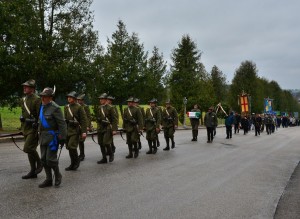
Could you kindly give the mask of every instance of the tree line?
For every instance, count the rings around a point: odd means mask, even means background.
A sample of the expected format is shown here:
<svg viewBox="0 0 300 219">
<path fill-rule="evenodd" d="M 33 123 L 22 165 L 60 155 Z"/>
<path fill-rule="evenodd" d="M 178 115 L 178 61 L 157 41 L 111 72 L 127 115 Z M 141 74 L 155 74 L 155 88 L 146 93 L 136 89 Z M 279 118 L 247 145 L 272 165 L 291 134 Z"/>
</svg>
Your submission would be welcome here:
<svg viewBox="0 0 300 219">
<path fill-rule="evenodd" d="M 31 78 L 35 78 L 39 91 L 48 86 L 57 86 L 57 96 L 63 96 L 73 90 L 86 94 L 93 105 L 97 106 L 99 93 L 107 92 L 116 98 L 115 103 L 121 107 L 129 96 L 136 96 L 145 104 L 154 97 L 158 99 L 161 105 L 170 98 L 180 114 L 182 119 L 184 105 L 182 100 L 185 96 L 188 100 L 186 107 L 190 109 L 196 103 L 201 106 L 202 111 L 221 102 L 226 111 L 232 110 L 239 111 L 238 100 L 237 96 L 243 91 L 251 95 L 251 112 L 263 112 L 263 100 L 267 97 L 274 99 L 274 109 L 289 112 L 300 111 L 299 104 L 289 91 L 281 89 L 278 83 L 258 76 L 258 70 L 255 63 L 250 60 L 242 61 L 236 70 L 231 84 L 226 83 L 226 76 L 216 65 L 208 72 L 201 60 L 202 53 L 188 33 L 183 35 L 171 53 L 171 61 L 169 65 L 165 60 L 164 55 L 155 45 L 152 51 L 145 51 L 144 46 L 136 32 L 128 33 L 125 23 L 121 20 L 117 21 L 116 30 L 107 41 L 107 48 L 102 46 L 98 38 L 98 32 L 93 29 L 94 14 L 90 9 L 93 0 L 20 0 L 16 1 L 0 0 L 0 106 L 8 105 L 16 107 L 18 98 L 22 95 L 21 83 Z"/>
</svg>

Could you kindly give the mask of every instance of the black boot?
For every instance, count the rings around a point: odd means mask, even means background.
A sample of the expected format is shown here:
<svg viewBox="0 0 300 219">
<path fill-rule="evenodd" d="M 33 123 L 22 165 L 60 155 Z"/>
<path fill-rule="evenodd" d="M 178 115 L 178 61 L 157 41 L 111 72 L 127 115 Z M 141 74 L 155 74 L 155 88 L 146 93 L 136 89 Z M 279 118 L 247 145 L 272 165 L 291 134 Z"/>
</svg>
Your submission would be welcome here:
<svg viewBox="0 0 300 219">
<path fill-rule="evenodd" d="M 134 158 L 133 157 L 133 149 L 132 144 L 128 144 L 129 153 L 126 157 L 126 159 Z"/>
<path fill-rule="evenodd" d="M 157 134 L 157 139 L 156 143 L 157 147 L 160 147 L 160 142 Z"/>
<path fill-rule="evenodd" d="M 74 161 L 74 165 L 73 170 L 77 170 L 79 168 L 80 164 L 80 160 L 78 154 L 77 149 L 72 149 L 72 152 Z"/>
<path fill-rule="evenodd" d="M 138 149 L 141 150 L 142 148 L 141 141 L 139 139 L 138 145 Z"/>
<path fill-rule="evenodd" d="M 197 142 L 198 133 L 198 130 L 195 130 L 195 138 Z"/>
<path fill-rule="evenodd" d="M 138 143 L 134 143 L 134 158 L 137 158 L 139 154 L 139 150 L 137 144 Z"/>
<path fill-rule="evenodd" d="M 30 171 L 30 172 L 23 176 L 22 175 L 22 179 L 28 179 L 33 178 L 37 178 L 37 174 L 35 174 L 35 171 Z"/>
<path fill-rule="evenodd" d="M 112 142 L 111 147 L 112 152 L 114 155 L 116 148 L 114 144 L 114 142 Z"/>
<path fill-rule="evenodd" d="M 162 150 L 166 151 L 170 150 L 169 143 L 169 138 L 166 138 L 166 147 Z"/>
<path fill-rule="evenodd" d="M 174 138 L 171 138 L 171 142 L 172 144 L 171 148 L 174 149 L 175 147 L 175 145 Z"/>
<path fill-rule="evenodd" d="M 196 141 L 195 132 L 195 130 L 192 130 L 192 135 L 193 137 L 191 141 Z"/>
<path fill-rule="evenodd" d="M 99 164 L 103 164 L 107 163 L 107 154 L 105 145 L 100 145 L 100 147 L 102 155 L 103 158 L 100 160 L 96 162 Z"/>
<path fill-rule="evenodd" d="M 61 184 L 62 176 L 59 170 L 58 164 L 57 166 L 53 167 L 52 168 L 54 172 L 55 180 L 55 186 L 59 186 Z"/>
<path fill-rule="evenodd" d="M 71 162 L 70 166 L 64 169 L 67 171 L 69 171 L 74 170 L 75 160 L 74 161 L 73 150 L 71 149 L 69 149 L 69 154 Z"/>
<path fill-rule="evenodd" d="M 154 141 L 153 144 L 153 150 L 152 154 L 156 154 L 157 152 L 156 141 Z"/>
<path fill-rule="evenodd" d="M 113 162 L 114 160 L 114 155 L 113 152 L 110 156 L 109 154 L 109 162 Z"/>
<path fill-rule="evenodd" d="M 44 167 L 46 175 L 46 179 L 43 183 L 39 185 L 39 188 L 43 188 L 52 186 L 52 175 L 51 168 L 49 166 L 45 165 Z"/>
<path fill-rule="evenodd" d="M 22 179 L 24 179 L 37 178 L 37 174 L 35 173 L 36 169 L 36 163 L 34 157 L 30 154 L 28 154 L 28 159 L 30 164 L 30 168 L 31 168 L 30 172 L 23 176 L 22 175 Z"/>
<path fill-rule="evenodd" d="M 38 162 L 37 163 L 37 169 L 35 170 L 35 174 L 37 174 L 41 173 L 42 169 L 43 171 L 43 166 L 41 162 L 42 161 Z"/>
<path fill-rule="evenodd" d="M 84 144 L 83 140 L 82 142 L 81 140 L 79 143 L 79 149 L 80 153 L 79 157 L 80 161 L 83 161 L 85 157 Z"/>
<path fill-rule="evenodd" d="M 104 157 L 96 163 L 100 164 L 104 164 L 108 162 L 106 157 Z"/>
<path fill-rule="evenodd" d="M 113 162 L 114 160 L 114 154 L 112 148 L 113 144 L 107 144 L 109 145 L 105 145 L 107 153 L 107 154 L 109 157 L 109 162 Z"/>
<path fill-rule="evenodd" d="M 145 153 L 148 154 L 152 154 L 152 141 L 148 140 L 149 151 Z"/>
<path fill-rule="evenodd" d="M 41 160 L 37 151 L 35 151 L 31 154 L 37 166 L 36 167 L 35 174 L 37 174 L 41 173 L 42 169 L 43 171 L 43 166 Z"/>
</svg>

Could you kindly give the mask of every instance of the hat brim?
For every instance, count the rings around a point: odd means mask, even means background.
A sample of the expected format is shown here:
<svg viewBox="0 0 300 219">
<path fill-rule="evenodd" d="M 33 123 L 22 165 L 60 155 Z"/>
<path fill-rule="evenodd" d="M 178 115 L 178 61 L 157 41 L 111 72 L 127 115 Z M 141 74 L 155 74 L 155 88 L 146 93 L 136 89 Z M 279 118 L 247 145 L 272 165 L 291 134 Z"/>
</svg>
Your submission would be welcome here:
<svg viewBox="0 0 300 219">
<path fill-rule="evenodd" d="M 43 93 L 43 92 L 38 95 L 40 96 L 46 96 L 53 97 L 53 94 Z"/>
<path fill-rule="evenodd" d="M 35 88 L 35 86 L 33 85 L 31 85 L 25 82 L 26 83 L 24 83 L 20 85 L 25 86 Z"/>
</svg>

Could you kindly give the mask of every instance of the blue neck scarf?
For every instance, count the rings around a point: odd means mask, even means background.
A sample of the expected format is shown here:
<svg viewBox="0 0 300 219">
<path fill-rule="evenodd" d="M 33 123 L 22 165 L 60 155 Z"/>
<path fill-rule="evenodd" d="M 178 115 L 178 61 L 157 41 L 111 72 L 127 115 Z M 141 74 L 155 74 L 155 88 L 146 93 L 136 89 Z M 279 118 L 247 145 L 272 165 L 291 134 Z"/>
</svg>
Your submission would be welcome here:
<svg viewBox="0 0 300 219">
<path fill-rule="evenodd" d="M 54 130 L 50 130 L 47 132 L 53 136 L 53 137 L 52 141 L 49 144 L 50 150 L 53 151 L 57 151 L 58 149 L 58 133 L 54 133 L 56 132 Z M 44 128 L 49 129 L 50 127 L 50 126 L 47 121 L 45 117 L 44 116 L 43 112 L 44 110 L 44 105 L 41 105 L 39 119 L 40 117 L 41 124 L 43 127 Z"/>
</svg>

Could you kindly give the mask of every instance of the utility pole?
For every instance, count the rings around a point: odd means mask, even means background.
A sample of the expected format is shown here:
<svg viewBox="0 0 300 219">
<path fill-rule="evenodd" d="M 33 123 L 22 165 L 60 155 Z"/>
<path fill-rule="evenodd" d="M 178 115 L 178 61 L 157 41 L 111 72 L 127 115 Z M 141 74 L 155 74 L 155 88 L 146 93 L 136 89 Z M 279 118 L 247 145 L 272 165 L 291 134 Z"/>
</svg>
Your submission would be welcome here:
<svg viewBox="0 0 300 219">
<path fill-rule="evenodd" d="M 183 127 L 186 128 L 186 112 L 187 98 L 185 97 L 183 98 L 184 108 L 184 113 L 183 117 L 184 115 L 183 122 Z"/>
</svg>

